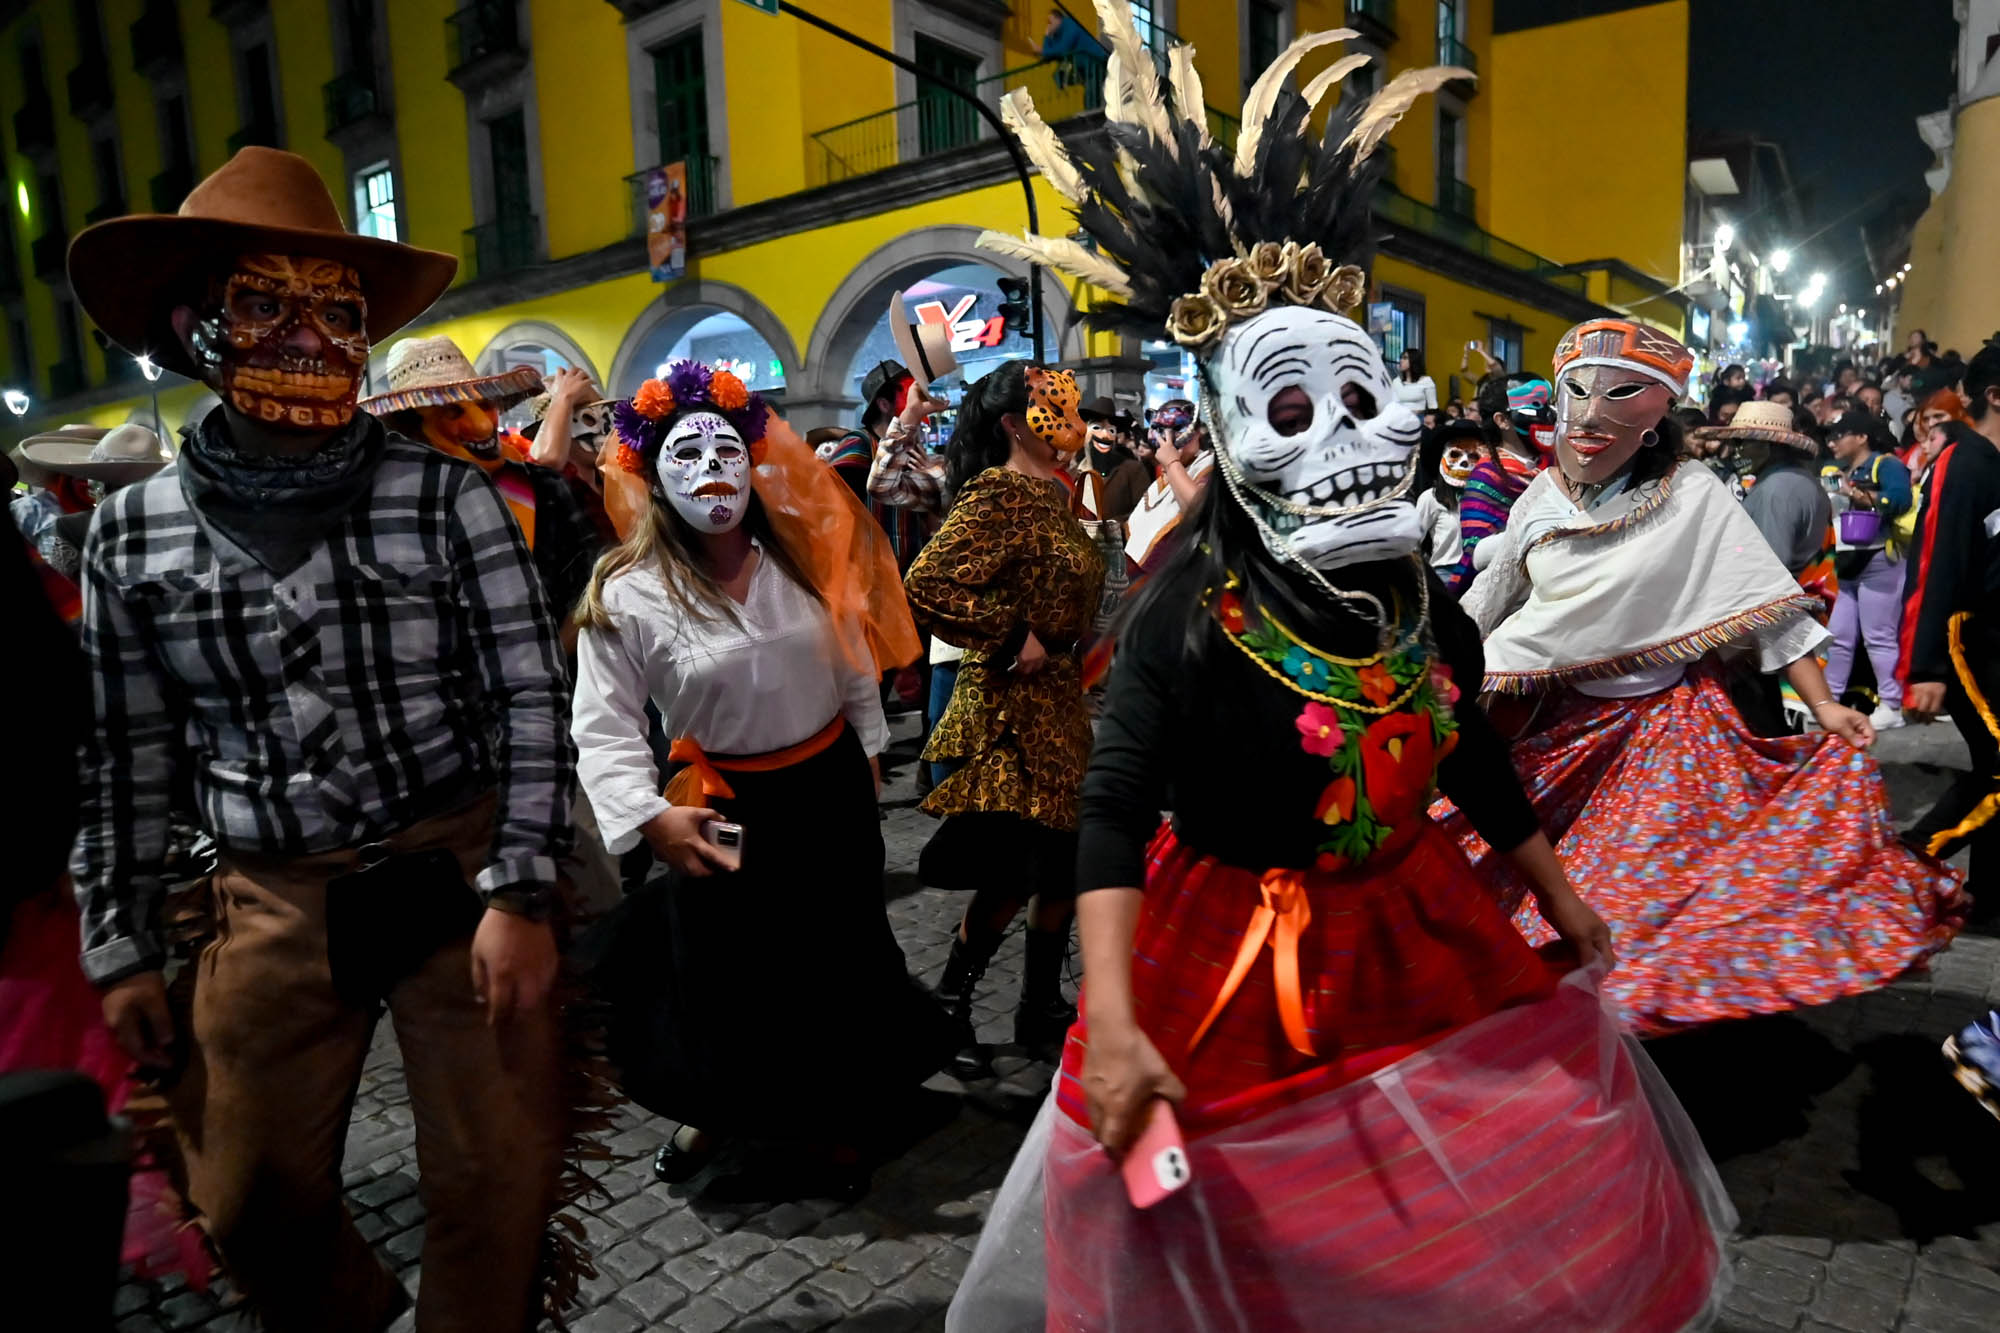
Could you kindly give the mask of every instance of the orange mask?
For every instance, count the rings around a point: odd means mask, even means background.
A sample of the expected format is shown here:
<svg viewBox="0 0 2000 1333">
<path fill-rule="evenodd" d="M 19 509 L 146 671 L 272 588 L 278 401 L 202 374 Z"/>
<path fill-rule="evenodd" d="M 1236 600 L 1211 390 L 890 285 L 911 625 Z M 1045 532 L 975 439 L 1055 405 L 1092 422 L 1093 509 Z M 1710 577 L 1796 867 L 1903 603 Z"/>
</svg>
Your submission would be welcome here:
<svg viewBox="0 0 2000 1333">
<path fill-rule="evenodd" d="M 246 254 L 215 290 L 209 313 L 197 323 L 190 341 L 205 378 L 239 413 L 266 424 L 301 430 L 336 430 L 352 419 L 369 350 L 365 302 L 357 272 L 334 260 L 275 254 Z"/>
<path fill-rule="evenodd" d="M 1078 412 L 1080 393 L 1073 375 L 1067 371 L 1030 367 L 1025 374 L 1028 396 L 1026 423 L 1033 434 L 1059 453 L 1072 454 L 1082 449 L 1088 438 L 1087 428 Z"/>
<path fill-rule="evenodd" d="M 502 455 L 497 433 L 498 417 L 489 405 L 479 401 L 416 408 L 422 423 L 423 434 L 430 443 L 448 453 L 463 453 L 478 461 L 498 461 Z"/>
</svg>

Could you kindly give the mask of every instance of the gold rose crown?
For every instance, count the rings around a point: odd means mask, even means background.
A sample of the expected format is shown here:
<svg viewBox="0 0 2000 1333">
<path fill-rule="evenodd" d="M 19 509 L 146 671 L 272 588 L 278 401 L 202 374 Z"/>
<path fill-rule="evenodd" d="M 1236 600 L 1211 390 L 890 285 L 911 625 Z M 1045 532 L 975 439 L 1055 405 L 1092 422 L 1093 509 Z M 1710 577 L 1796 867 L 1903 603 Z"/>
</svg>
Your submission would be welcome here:
<svg viewBox="0 0 2000 1333">
<path fill-rule="evenodd" d="M 1038 114 L 1026 89 L 1015 89 L 1002 98 L 1001 115 L 1035 165 L 1069 204 L 1089 244 L 1069 239 L 984 231 L 977 242 L 983 249 L 1052 268 L 1100 288 L 1114 299 L 1095 303 L 1085 317 L 1092 327 L 1147 339 L 1165 334 L 1199 354 L 1210 351 L 1230 325 L 1276 305 L 1315 306 L 1342 313 L 1361 303 L 1368 284 L 1362 267 L 1372 254 L 1371 200 L 1385 161 L 1375 150 L 1419 96 L 1474 74 L 1453 66 L 1404 71 L 1358 109 L 1331 108 L 1320 135 L 1310 133 L 1309 119 L 1348 74 L 1371 61 L 1365 54 L 1338 58 L 1295 94 L 1282 85 L 1307 53 L 1359 36 L 1348 28 L 1301 36 L 1287 47 L 1246 93 L 1234 150 L 1214 141 L 1192 46 L 1176 43 L 1161 68 L 1141 41 L 1124 0 L 1094 0 L 1109 54 L 1103 132 L 1059 136 Z"/>
</svg>

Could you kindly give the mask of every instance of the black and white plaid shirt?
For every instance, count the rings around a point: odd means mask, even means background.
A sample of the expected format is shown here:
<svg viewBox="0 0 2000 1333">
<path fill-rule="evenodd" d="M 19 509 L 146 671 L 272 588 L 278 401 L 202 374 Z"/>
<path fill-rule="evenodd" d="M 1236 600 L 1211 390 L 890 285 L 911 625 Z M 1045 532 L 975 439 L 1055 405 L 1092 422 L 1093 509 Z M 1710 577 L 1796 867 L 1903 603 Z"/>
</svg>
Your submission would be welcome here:
<svg viewBox="0 0 2000 1333">
<path fill-rule="evenodd" d="M 454 807 L 498 782 L 500 803 L 490 863 L 476 879 L 480 891 L 551 887 L 570 841 L 575 752 L 567 727 L 568 681 L 563 655 L 525 544 L 500 495 L 477 469 L 425 445 L 390 436 L 369 497 L 333 528 L 301 567 L 280 579 L 198 521 L 173 467 L 109 496 L 96 515 L 83 559 L 83 644 L 93 669 L 97 721 L 84 753 L 84 795 L 72 868 L 84 921 L 84 971 L 100 984 L 162 965 L 161 874 L 174 792 L 190 790 L 202 824 L 225 849 L 291 856 L 359 846 Z"/>
</svg>

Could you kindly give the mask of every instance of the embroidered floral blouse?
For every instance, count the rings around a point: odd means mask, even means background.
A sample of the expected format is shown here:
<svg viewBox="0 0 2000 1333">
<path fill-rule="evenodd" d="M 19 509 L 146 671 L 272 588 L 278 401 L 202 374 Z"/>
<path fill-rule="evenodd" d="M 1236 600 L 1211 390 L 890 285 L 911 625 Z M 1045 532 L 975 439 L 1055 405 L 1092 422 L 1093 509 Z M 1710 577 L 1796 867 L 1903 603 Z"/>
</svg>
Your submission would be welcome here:
<svg viewBox="0 0 2000 1333">
<path fill-rule="evenodd" d="M 1211 592 L 1204 610 L 1201 588 L 1173 588 L 1122 633 L 1083 795 L 1079 890 L 1143 885 L 1146 844 L 1167 809 L 1179 839 L 1203 853 L 1247 869 L 1312 868 L 1336 873 L 1413 837 L 1437 787 L 1454 799 L 1493 846 L 1511 850 L 1539 827 L 1500 740 L 1461 681 L 1479 682 L 1483 669 L 1476 630 L 1432 575 L 1433 580 L 1430 605 L 1435 654 L 1419 643 L 1371 662 L 1373 632 L 1355 624 L 1290 625 L 1252 612 L 1228 589 Z M 1182 661 L 1189 621 L 1199 616 L 1208 639 L 1198 664 Z"/>
</svg>

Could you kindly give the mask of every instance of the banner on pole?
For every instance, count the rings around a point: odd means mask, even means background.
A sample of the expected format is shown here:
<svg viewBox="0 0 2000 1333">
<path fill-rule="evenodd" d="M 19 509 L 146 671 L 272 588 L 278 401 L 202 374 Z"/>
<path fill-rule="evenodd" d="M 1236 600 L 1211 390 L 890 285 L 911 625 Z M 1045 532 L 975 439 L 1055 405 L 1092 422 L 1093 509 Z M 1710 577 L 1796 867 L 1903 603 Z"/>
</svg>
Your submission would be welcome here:
<svg viewBox="0 0 2000 1333">
<path fill-rule="evenodd" d="M 679 161 L 656 168 L 648 174 L 645 184 L 648 213 L 647 250 L 651 275 L 656 282 L 670 282 L 683 276 L 685 269 L 687 199 L 686 162 Z"/>
</svg>

